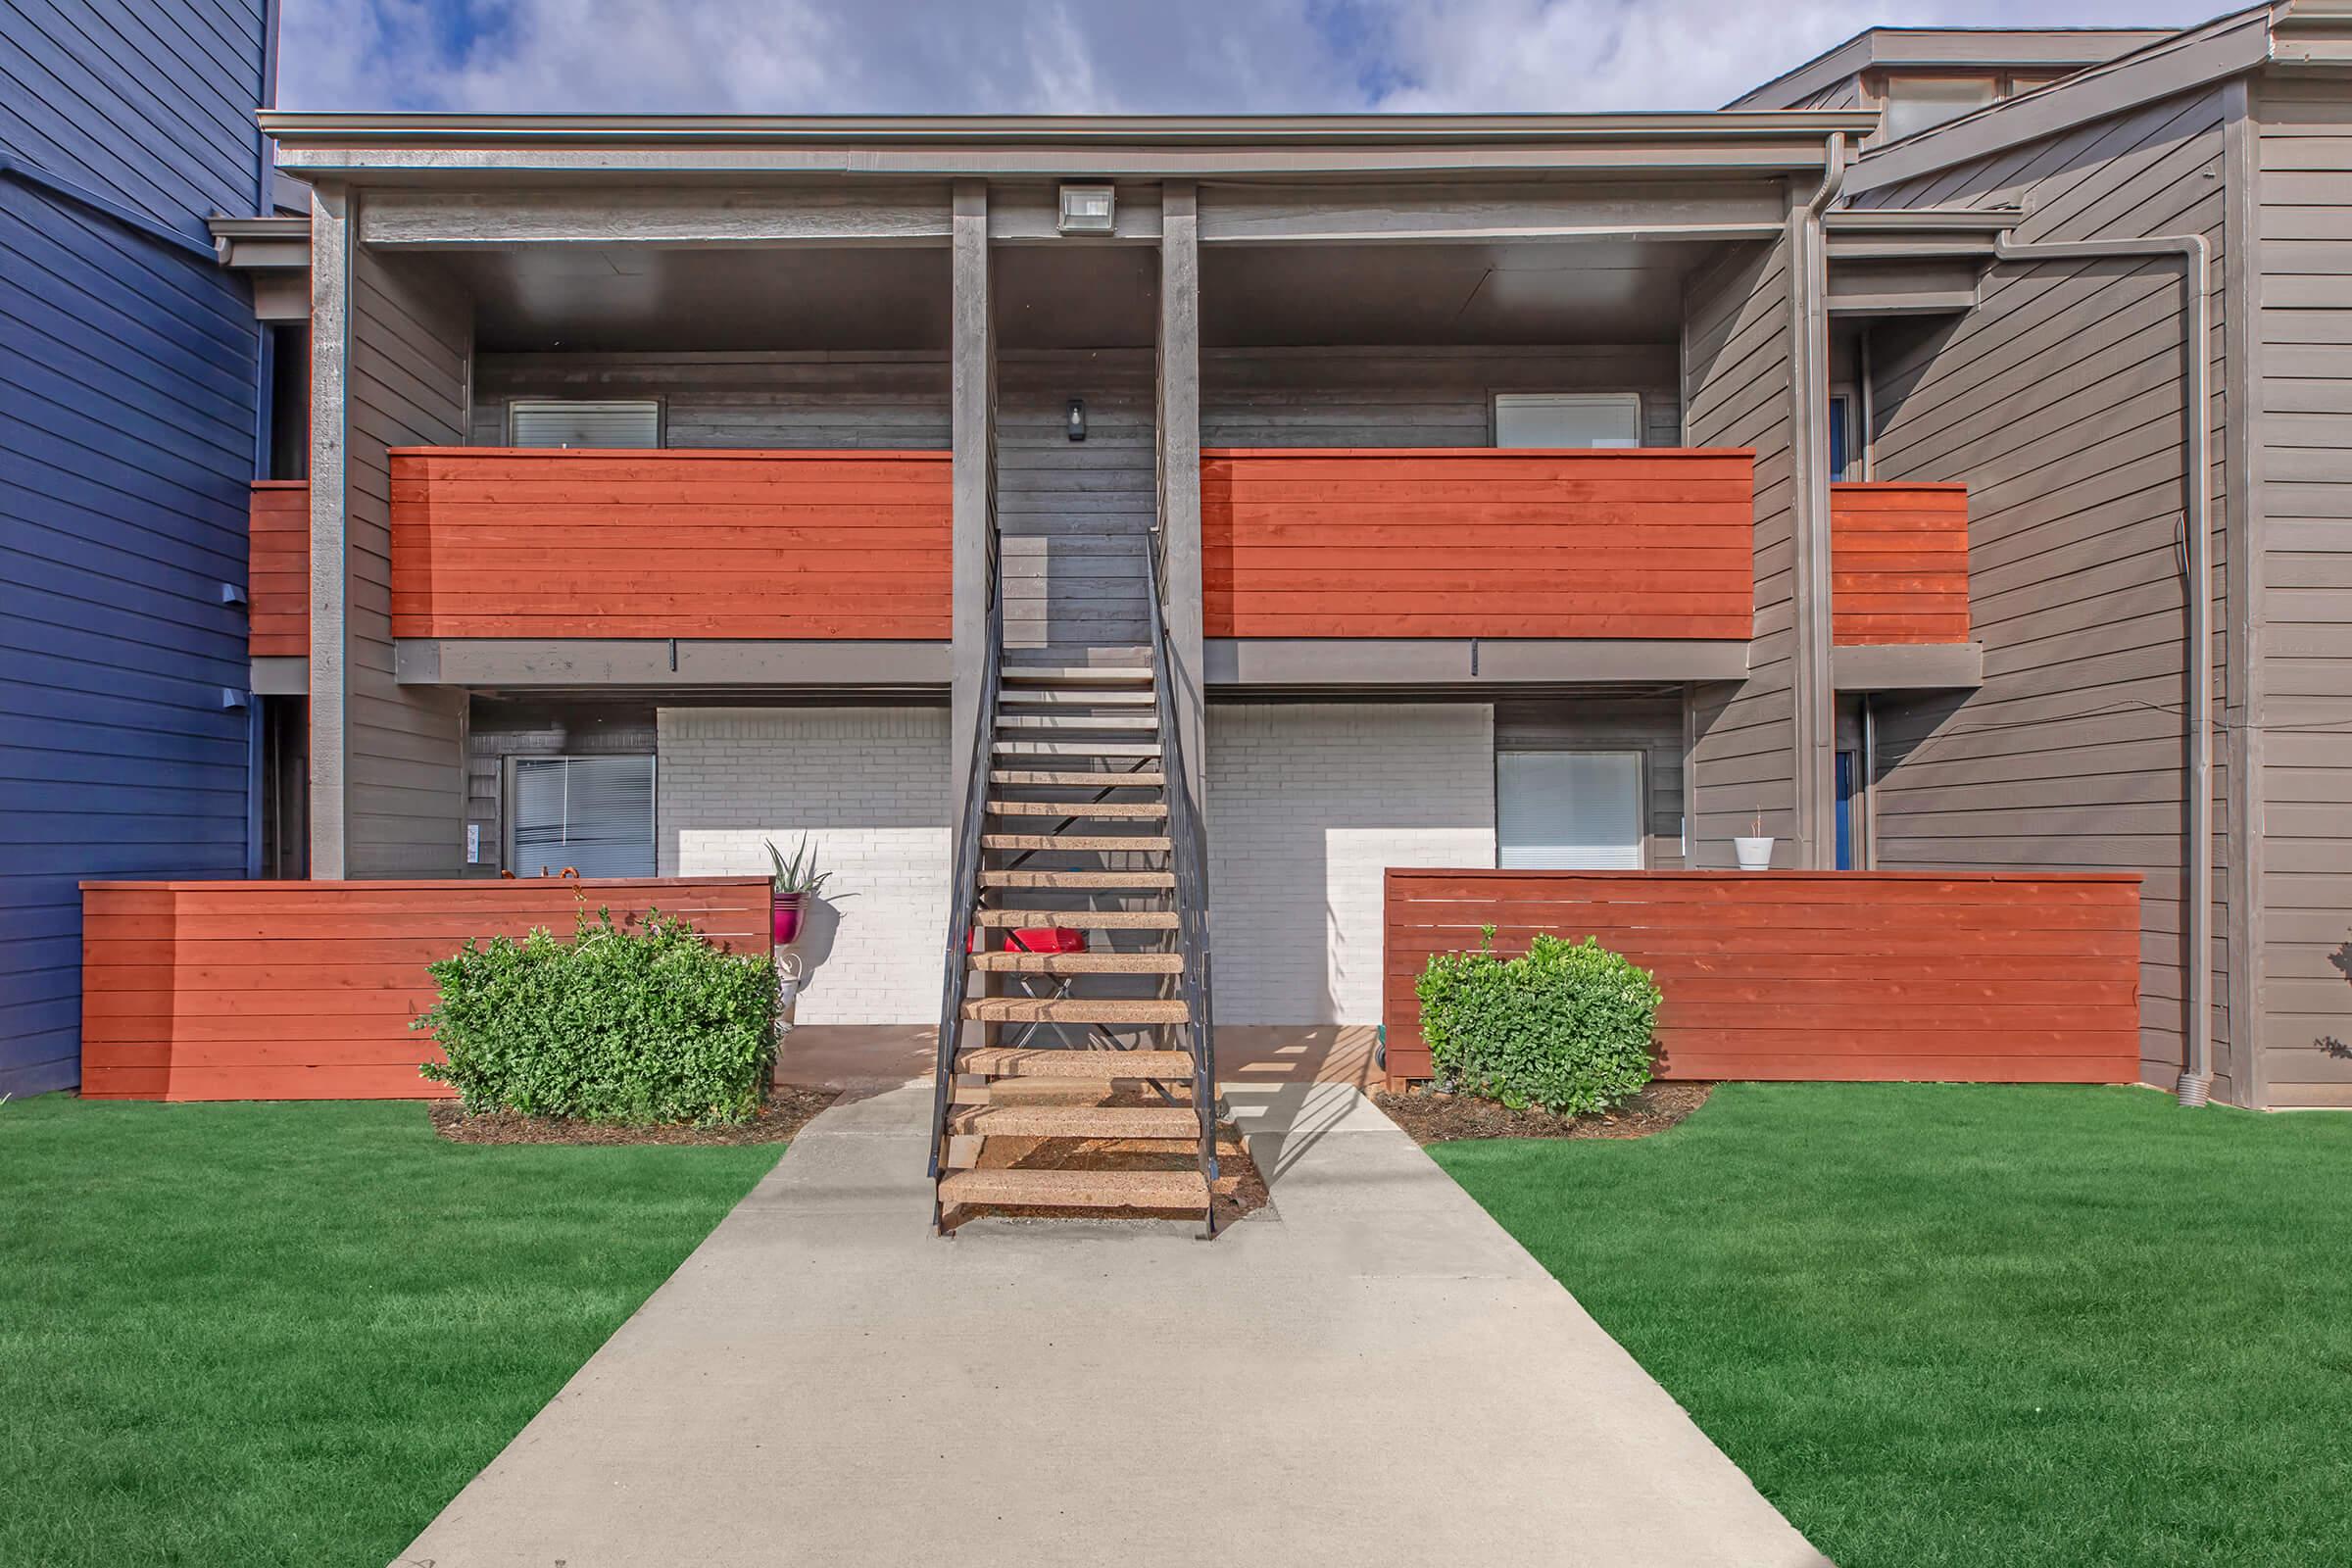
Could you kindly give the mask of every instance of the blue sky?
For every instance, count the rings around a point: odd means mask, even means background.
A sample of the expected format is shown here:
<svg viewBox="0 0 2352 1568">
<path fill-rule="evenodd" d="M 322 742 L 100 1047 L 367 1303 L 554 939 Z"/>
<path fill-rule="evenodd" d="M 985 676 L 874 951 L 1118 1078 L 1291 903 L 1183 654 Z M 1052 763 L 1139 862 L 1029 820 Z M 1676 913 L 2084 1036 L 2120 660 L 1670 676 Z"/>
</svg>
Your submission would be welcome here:
<svg viewBox="0 0 2352 1568">
<path fill-rule="evenodd" d="M 2218 13 L 2216 4 L 2104 0 L 1887 0 L 1874 6 L 1807 0 L 284 0 L 279 101 L 284 108 L 568 112 L 644 111 L 805 113 L 1054 112 L 1578 111 L 1712 107 L 1874 23 L 1925 25 L 2180 25 Z"/>
</svg>

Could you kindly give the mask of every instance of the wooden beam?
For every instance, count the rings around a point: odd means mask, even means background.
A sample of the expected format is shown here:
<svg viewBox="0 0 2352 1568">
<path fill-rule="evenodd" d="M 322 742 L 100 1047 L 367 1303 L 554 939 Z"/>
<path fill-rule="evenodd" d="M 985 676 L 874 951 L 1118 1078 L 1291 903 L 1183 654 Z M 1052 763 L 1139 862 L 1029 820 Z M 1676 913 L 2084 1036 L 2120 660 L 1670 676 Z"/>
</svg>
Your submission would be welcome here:
<svg viewBox="0 0 2352 1568">
<path fill-rule="evenodd" d="M 940 245 L 951 239 L 951 200 L 946 184 L 859 189 L 683 187 L 616 192 L 582 188 L 468 191 L 390 190 L 371 194 L 359 225 L 362 242 L 382 248 L 464 249 L 479 246 L 655 243 L 720 247 L 801 242 L 842 245 Z"/>
<path fill-rule="evenodd" d="M 1733 184 L 1617 184 L 1597 185 L 1217 186 L 1199 205 L 1200 243 L 1465 243 L 1589 239 L 1707 241 L 1771 237 L 1781 232 L 1786 215 L 1777 181 L 1756 180 Z"/>
<path fill-rule="evenodd" d="M 1170 669 L 1185 785 L 1204 819 L 1206 814 L 1200 442 L 1200 220 L 1196 188 L 1190 182 L 1171 182 L 1163 188 L 1156 392 L 1160 527 L 1163 531 L 1164 595 L 1170 645 Z"/>
<path fill-rule="evenodd" d="M 978 731 L 987 635 L 993 516 L 995 368 L 988 226 L 989 190 L 984 181 L 959 181 L 955 188 L 951 272 L 952 554 L 953 558 L 950 831 L 962 821 Z"/>
<path fill-rule="evenodd" d="M 352 210 L 359 201 L 337 185 L 313 186 L 310 458 L 310 570 L 308 762 L 309 875 L 319 880 L 345 877 L 345 785 L 348 703 L 346 524 L 348 409 L 346 397 L 351 327 Z"/>
</svg>

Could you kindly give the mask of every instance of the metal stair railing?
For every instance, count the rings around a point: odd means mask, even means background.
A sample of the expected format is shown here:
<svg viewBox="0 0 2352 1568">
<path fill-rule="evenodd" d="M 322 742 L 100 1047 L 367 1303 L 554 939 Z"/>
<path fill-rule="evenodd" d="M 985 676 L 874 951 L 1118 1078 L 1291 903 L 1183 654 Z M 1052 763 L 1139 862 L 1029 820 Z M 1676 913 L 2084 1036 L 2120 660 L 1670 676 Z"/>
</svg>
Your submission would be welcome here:
<svg viewBox="0 0 2352 1568">
<path fill-rule="evenodd" d="M 984 858 L 981 846 L 1002 673 L 1004 604 L 996 530 L 991 522 L 987 548 L 988 608 L 985 657 L 971 763 L 954 861 L 938 1044 L 929 1174 L 934 1183 L 933 1225 L 936 1230 L 942 1218 L 935 1189 L 946 1160 L 951 1091 L 968 986 L 972 934 L 980 896 L 979 875 Z"/>
<path fill-rule="evenodd" d="M 1210 992 L 1205 837 L 1184 761 L 1162 594 L 1164 531 L 1155 525 L 1146 556 L 1149 568 L 1152 653 L 1168 826 L 1178 926 L 1177 949 L 1184 960 L 1180 989 L 1186 1002 L 1199 1132 L 1198 1164 L 1210 1196 L 1205 1208 L 1204 1237 L 1216 1234 L 1214 1187 L 1218 1172 L 1215 1143 L 1216 1102 Z"/>
</svg>

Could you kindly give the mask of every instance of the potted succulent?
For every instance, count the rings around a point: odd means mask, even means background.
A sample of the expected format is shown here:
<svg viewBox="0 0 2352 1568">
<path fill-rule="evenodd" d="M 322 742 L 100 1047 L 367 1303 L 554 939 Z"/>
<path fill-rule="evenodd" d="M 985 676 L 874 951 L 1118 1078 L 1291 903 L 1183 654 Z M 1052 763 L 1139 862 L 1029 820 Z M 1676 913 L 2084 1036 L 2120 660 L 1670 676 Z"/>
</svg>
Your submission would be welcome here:
<svg viewBox="0 0 2352 1568">
<path fill-rule="evenodd" d="M 1734 840 L 1739 867 L 1743 871 L 1763 871 L 1770 867 L 1775 838 L 1764 833 L 1760 807 L 1752 816 L 1750 835 L 1736 836 Z"/>
<path fill-rule="evenodd" d="M 816 857 L 805 833 L 789 861 L 770 841 L 763 840 L 773 867 L 771 879 L 772 908 L 772 939 L 777 948 L 789 945 L 798 936 L 807 900 L 821 896 L 832 873 L 816 870 Z"/>
</svg>

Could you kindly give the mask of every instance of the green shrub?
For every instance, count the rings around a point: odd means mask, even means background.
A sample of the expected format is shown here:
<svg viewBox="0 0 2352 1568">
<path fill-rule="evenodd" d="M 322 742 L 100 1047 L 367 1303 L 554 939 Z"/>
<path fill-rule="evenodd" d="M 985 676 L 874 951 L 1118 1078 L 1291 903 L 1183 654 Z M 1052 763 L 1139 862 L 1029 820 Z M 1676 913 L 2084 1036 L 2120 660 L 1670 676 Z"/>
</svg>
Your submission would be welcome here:
<svg viewBox="0 0 2352 1568">
<path fill-rule="evenodd" d="M 1491 951 L 1494 928 L 1488 926 L 1480 952 L 1433 955 L 1417 985 L 1424 1033 L 1440 1084 L 1495 1100 L 1516 1110 L 1535 1105 L 1562 1115 L 1602 1111 L 1638 1093 L 1650 1079 L 1652 1038 L 1661 995 L 1651 975 L 1592 939 L 1577 945 L 1549 935 L 1537 935 L 1526 956 L 1504 960 Z"/>
<path fill-rule="evenodd" d="M 423 1066 L 423 1077 L 456 1088 L 468 1113 L 497 1109 L 616 1123 L 725 1122 L 747 1120 L 760 1105 L 773 1061 L 777 984 L 772 962 L 760 956 L 728 955 L 702 939 L 687 922 L 650 910 L 642 926 L 622 928 L 602 908 L 592 921 L 583 914 L 569 943 L 541 927 L 522 939 L 467 940 L 460 954 L 427 966 L 439 987 L 439 1001 L 411 1026 L 431 1032 L 449 1060 Z"/>
</svg>

